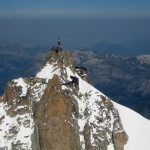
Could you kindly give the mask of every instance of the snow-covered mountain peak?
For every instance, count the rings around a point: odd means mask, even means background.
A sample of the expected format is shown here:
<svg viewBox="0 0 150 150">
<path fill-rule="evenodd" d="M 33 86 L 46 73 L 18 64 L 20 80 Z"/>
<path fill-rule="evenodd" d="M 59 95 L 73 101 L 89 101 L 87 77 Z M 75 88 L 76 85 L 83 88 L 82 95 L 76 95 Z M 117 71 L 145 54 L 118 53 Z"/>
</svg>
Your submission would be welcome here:
<svg viewBox="0 0 150 150">
<path fill-rule="evenodd" d="M 47 55 L 45 59 L 45 66 L 37 73 L 35 77 L 15 79 L 8 84 L 3 95 L 0 97 L 0 149 L 37 150 L 95 150 L 99 149 L 104 150 L 131 150 L 135 149 L 138 150 L 140 135 L 136 134 L 138 138 L 134 138 L 126 123 L 124 121 L 128 117 L 130 121 L 129 124 L 136 124 L 132 121 L 134 116 L 141 118 L 137 115 L 132 115 L 134 112 L 126 108 L 124 112 L 124 107 L 117 104 L 112 101 L 106 96 L 88 83 L 88 77 L 86 68 L 79 66 L 76 67 L 73 60 L 66 51 L 59 49 L 52 49 Z M 149 142 L 145 142 L 146 147 L 145 150 L 148 150 Z M 147 122 L 145 127 L 150 126 Z M 146 133 L 150 133 L 148 129 Z"/>
</svg>

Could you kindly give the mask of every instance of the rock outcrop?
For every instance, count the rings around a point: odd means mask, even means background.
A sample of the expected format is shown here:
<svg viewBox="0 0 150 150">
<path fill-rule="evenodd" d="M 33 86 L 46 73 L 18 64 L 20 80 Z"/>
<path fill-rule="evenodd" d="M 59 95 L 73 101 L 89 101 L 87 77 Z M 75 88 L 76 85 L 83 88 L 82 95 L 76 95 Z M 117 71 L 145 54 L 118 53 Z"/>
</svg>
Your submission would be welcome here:
<svg viewBox="0 0 150 150">
<path fill-rule="evenodd" d="M 88 83 L 89 81 L 87 74 L 86 69 L 81 67 L 75 67 L 75 64 L 73 60 L 67 52 L 63 50 L 59 51 L 55 51 L 51 50 L 47 55 L 45 59 L 45 65 L 35 77 L 25 78 L 20 78 L 12 81 L 6 86 L 4 94 L 0 98 L 0 150 L 42 150 L 113 150 L 123 150 L 128 140 L 127 134 L 124 130 L 119 114 L 110 99 L 96 89 Z"/>
<path fill-rule="evenodd" d="M 80 49 L 76 49 L 71 53 L 77 64 L 83 66 L 87 67 L 89 76 L 92 80 L 91 81 L 96 88 L 103 92 L 112 99 L 116 102 L 121 104 L 132 109 L 133 110 L 139 113 L 143 116 L 149 119 L 150 119 L 150 89 L 150 55 L 143 55 L 131 57 L 126 57 L 120 56 L 113 54 L 103 53 L 105 54 L 99 53 L 94 52 L 96 51 L 89 51 Z"/>
</svg>

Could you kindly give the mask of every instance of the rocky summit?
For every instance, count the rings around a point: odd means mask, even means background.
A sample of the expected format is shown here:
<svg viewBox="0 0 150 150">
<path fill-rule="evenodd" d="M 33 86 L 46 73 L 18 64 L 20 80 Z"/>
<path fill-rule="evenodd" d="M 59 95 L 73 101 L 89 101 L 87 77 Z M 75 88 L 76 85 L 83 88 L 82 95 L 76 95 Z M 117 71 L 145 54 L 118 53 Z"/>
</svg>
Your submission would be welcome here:
<svg viewBox="0 0 150 150">
<path fill-rule="evenodd" d="M 133 150 L 130 142 L 128 142 L 128 136 L 129 138 L 128 131 L 124 130 L 124 125 L 121 120 L 122 119 L 117 108 L 121 108 L 102 93 L 89 84 L 89 79 L 87 75 L 87 69 L 80 66 L 75 66 L 74 60 L 70 56 L 68 52 L 58 47 L 56 48 L 52 48 L 45 57 L 45 66 L 33 77 L 15 79 L 8 83 L 3 94 L 0 98 L 0 150 L 124 150 L 125 145 L 130 144 L 131 149 L 125 149 L 128 150 Z"/>
</svg>

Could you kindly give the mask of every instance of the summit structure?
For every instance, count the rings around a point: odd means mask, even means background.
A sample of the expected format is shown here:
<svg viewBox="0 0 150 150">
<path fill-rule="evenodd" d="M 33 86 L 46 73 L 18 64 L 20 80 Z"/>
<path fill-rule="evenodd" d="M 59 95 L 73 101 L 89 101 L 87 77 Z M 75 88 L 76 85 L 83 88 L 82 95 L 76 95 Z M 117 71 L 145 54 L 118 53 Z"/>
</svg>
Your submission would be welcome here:
<svg viewBox="0 0 150 150">
<path fill-rule="evenodd" d="M 58 36 L 57 48 L 56 46 L 54 46 L 50 49 L 54 51 L 57 53 L 63 50 L 61 47 L 61 45 L 60 36 Z"/>
<path fill-rule="evenodd" d="M 58 36 L 58 47 L 56 48 L 61 49 L 61 45 L 60 36 Z"/>
<path fill-rule="evenodd" d="M 70 57 L 69 53 L 64 50 L 57 49 L 51 49 L 45 57 L 45 66 L 37 73 L 35 77 L 14 79 L 6 86 L 4 94 L 0 98 L 0 150 L 76 150 L 142 150 L 140 149 L 149 150 L 150 146 L 149 142 L 150 134 L 150 122 L 140 117 L 134 112 L 114 102 L 87 82 L 87 69 L 75 66 L 74 60 Z M 137 136 L 139 131 L 146 137 Z M 141 127 L 140 121 L 142 121 L 144 125 Z M 133 121 L 135 117 L 137 121 Z M 60 45 L 58 42 L 58 48 Z M 142 141 L 144 137 L 146 139 Z"/>
</svg>

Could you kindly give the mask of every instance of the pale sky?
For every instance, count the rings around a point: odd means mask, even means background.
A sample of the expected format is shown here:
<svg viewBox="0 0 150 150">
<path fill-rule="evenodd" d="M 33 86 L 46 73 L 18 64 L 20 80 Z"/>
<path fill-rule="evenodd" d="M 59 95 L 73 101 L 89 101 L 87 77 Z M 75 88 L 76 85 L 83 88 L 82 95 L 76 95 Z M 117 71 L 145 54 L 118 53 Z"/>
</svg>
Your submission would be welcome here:
<svg viewBox="0 0 150 150">
<path fill-rule="evenodd" d="M 42 17 L 58 17 L 56 16 L 63 17 L 150 17 L 150 0 L 0 0 L 0 16 L 3 17 L 16 17 L 20 16 L 37 17 L 37 16 Z"/>
<path fill-rule="evenodd" d="M 0 0 L 0 41 L 9 40 L 22 40 L 29 39 L 41 41 L 49 41 L 52 43 L 53 39 L 57 39 L 58 34 L 62 34 L 61 35 L 64 45 L 72 47 L 76 46 L 89 46 L 103 41 L 114 42 L 118 43 L 130 40 L 145 39 L 150 39 L 150 0 Z"/>
</svg>

